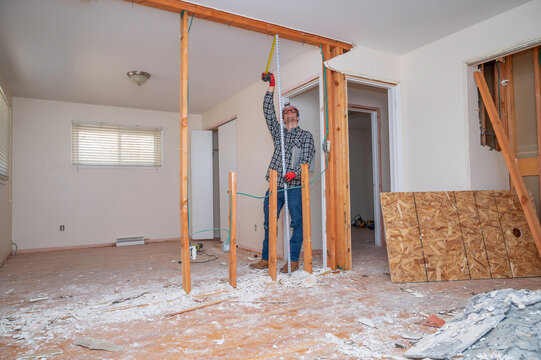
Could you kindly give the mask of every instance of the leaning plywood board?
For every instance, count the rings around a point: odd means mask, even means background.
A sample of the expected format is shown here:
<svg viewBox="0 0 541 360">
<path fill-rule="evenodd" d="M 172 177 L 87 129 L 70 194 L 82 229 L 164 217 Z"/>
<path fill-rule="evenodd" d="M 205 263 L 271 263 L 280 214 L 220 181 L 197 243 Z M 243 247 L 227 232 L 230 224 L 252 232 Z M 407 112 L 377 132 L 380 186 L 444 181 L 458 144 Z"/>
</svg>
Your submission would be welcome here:
<svg viewBox="0 0 541 360">
<path fill-rule="evenodd" d="M 422 192 L 414 194 L 418 217 L 419 225 L 426 264 L 428 281 L 451 280 L 459 280 L 470 279 L 468 264 L 464 248 L 454 194 L 453 192 Z"/>
<path fill-rule="evenodd" d="M 536 247 L 523 213 L 516 193 L 511 191 L 465 191 L 460 192 L 404 193 L 381 193 L 381 199 L 391 276 L 392 282 L 427 281 L 520 277 L 541 275 L 541 259 L 536 253 Z"/>
<path fill-rule="evenodd" d="M 385 221 L 385 233 L 387 241 L 387 250 L 390 268 L 391 276 L 393 282 L 412 282 L 427 281 L 422 244 L 421 244 L 418 224 L 413 195 L 413 193 L 381 193 L 381 200 L 382 208 Z"/>
<path fill-rule="evenodd" d="M 463 236 L 464 244 L 469 266 L 471 279 L 487 279 L 491 278 L 488 263 L 488 259 L 477 208 L 475 201 L 474 195 L 472 191 L 455 192 L 455 196 L 459 218 L 462 236 Z"/>
<path fill-rule="evenodd" d="M 497 205 L 504 237 L 508 248 L 508 255 L 513 277 L 541 276 L 540 258 L 527 222 L 522 212 L 520 203 L 516 194 L 506 191 L 495 191 Z"/>
<path fill-rule="evenodd" d="M 483 235 L 485 242 L 492 278 L 503 278 L 512 277 L 512 275 L 507 254 L 507 248 L 500 223 L 498 209 L 497 209 L 495 196 L 493 191 L 476 191 L 474 194 L 482 226 Z"/>
</svg>

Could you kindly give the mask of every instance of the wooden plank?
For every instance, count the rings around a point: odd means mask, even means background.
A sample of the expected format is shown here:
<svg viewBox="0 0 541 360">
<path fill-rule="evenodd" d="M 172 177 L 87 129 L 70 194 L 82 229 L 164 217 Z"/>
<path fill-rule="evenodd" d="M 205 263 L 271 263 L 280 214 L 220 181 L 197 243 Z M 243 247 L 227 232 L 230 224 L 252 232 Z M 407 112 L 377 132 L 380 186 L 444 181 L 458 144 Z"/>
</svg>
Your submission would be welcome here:
<svg viewBox="0 0 541 360">
<path fill-rule="evenodd" d="M 471 279 L 488 279 L 491 277 L 489 267 L 487 254 L 476 204 L 474 196 L 472 191 L 457 191 L 455 195 L 461 230 L 469 266 Z"/>
<path fill-rule="evenodd" d="M 509 81 L 507 85 L 506 95 L 506 99 L 508 111 L 508 136 L 512 154 L 513 158 L 517 158 L 517 136 L 516 119 L 515 112 L 514 89 L 514 83 L 513 60 L 513 56 L 507 56 L 505 59 L 506 67 L 506 71 L 505 78 Z"/>
<path fill-rule="evenodd" d="M 236 253 L 236 249 L 237 241 L 236 243 L 237 215 L 237 177 L 235 172 L 229 172 L 229 191 L 231 199 L 230 206 L 231 206 L 230 213 L 230 240 L 229 263 L 229 283 L 233 288 L 237 288 L 237 268 Z"/>
<path fill-rule="evenodd" d="M 514 191 L 495 191 L 496 204 L 500 215 L 500 221 L 508 251 L 508 257 L 513 277 L 541 276 L 541 259 L 538 253 L 526 220 L 523 213 L 517 196 Z"/>
<path fill-rule="evenodd" d="M 535 158 L 523 158 L 517 159 L 519 170 L 521 176 L 536 176 L 540 173 L 538 173 L 539 169 L 539 162 L 538 157 L 533 157 Z"/>
<path fill-rule="evenodd" d="M 181 257 L 182 265 L 182 280 L 183 288 L 188 295 L 191 290 L 190 255 L 188 220 L 188 128 L 188 33 L 188 18 L 187 14 L 182 14 L 180 24 L 180 105 L 180 200 Z"/>
<path fill-rule="evenodd" d="M 273 281 L 276 281 L 277 271 L 277 170 L 269 170 L 269 217 L 268 221 L 269 227 L 268 231 L 269 237 L 268 250 L 269 254 L 268 257 L 269 265 L 269 274 Z"/>
<path fill-rule="evenodd" d="M 476 191 L 474 194 L 485 243 L 491 278 L 507 278 L 512 276 L 507 253 L 507 249 L 500 222 L 494 194 L 491 190 L 489 191 Z"/>
<path fill-rule="evenodd" d="M 335 186 L 335 162 L 333 158 L 334 144 L 334 138 L 335 132 L 333 129 L 335 120 L 334 111 L 334 87 L 332 84 L 332 75 L 330 70 L 322 67 L 326 74 L 327 82 L 327 107 L 326 111 L 328 115 L 328 130 L 327 139 L 331 144 L 331 151 L 327 153 L 327 169 L 325 173 L 326 217 L 327 259 L 327 266 L 332 269 L 336 269 L 336 238 L 337 236 L 335 227 L 336 223 L 336 200 L 334 192 Z M 330 46 L 326 45 L 322 47 L 325 60 L 329 60 L 332 56 Z"/>
<path fill-rule="evenodd" d="M 482 101 L 482 99 L 479 103 L 479 108 L 481 127 L 481 146 L 487 146 L 486 127 L 486 113 L 484 105 Z M 480 71 L 484 73 L 484 64 L 481 64 Z"/>
<path fill-rule="evenodd" d="M 534 77 L 535 99 L 536 116 L 537 132 L 537 149 L 538 169 L 541 169 L 541 67 L 539 55 L 540 48 L 539 46 L 533 49 L 533 59 Z M 538 179 L 539 183 L 540 193 L 541 195 L 541 175 L 539 172 L 535 175 L 540 175 Z M 541 248 L 539 251 L 541 257 Z"/>
<path fill-rule="evenodd" d="M 316 46 L 323 45 L 330 45 L 342 48 L 349 51 L 352 47 L 352 44 L 309 33 L 262 21 L 253 19 L 239 15 L 184 1 L 176 0 L 124 0 L 131 2 L 168 11 L 179 13 L 185 10 L 191 15 L 198 18 L 261 33 L 268 35 L 278 35 L 282 38 Z"/>
<path fill-rule="evenodd" d="M 460 228 L 460 224 L 455 199 L 453 192 L 419 192 L 414 195 L 422 241 L 428 281 L 455 280 L 461 280 L 470 279 L 469 269 Z"/>
<path fill-rule="evenodd" d="M 413 193 L 381 193 L 380 197 L 384 223 L 388 257 L 391 277 L 392 282 L 412 282 L 427 281 L 426 269 L 422 244 L 420 236 L 418 223 Z"/>
<path fill-rule="evenodd" d="M 541 226 L 537 217 L 536 210 L 529 196 L 528 191 L 519 171 L 517 163 L 513 157 L 512 151 L 509 142 L 505 136 L 505 132 L 500 121 L 496 107 L 490 96 L 486 82 L 483 74 L 479 72 L 475 72 L 474 77 L 480 92 L 481 96 L 486 107 L 495 132 L 500 144 L 505 161 L 511 176 L 512 182 L 517 192 L 521 204 L 537 247 L 538 252 L 541 256 Z"/>
<path fill-rule="evenodd" d="M 309 170 L 307 162 L 300 165 L 301 167 L 302 200 L 303 231 L 303 240 L 304 262 L 304 270 L 311 274 L 312 272 L 312 254 L 311 231 L 311 224 L 310 201 L 310 191 Z"/>
</svg>

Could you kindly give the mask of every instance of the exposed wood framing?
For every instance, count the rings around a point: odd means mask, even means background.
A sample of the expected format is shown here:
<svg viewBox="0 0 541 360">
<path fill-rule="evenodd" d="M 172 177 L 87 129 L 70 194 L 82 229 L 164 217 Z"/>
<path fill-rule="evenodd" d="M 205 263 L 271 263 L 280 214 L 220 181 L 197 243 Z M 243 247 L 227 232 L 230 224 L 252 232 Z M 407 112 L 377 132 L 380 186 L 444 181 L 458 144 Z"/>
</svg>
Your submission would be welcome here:
<svg viewBox="0 0 541 360">
<path fill-rule="evenodd" d="M 310 197 L 309 167 L 307 163 L 303 163 L 301 166 L 302 200 L 303 233 L 304 266 L 305 271 L 311 274 L 312 272 L 312 253 L 311 232 Z"/>
<path fill-rule="evenodd" d="M 486 129 L 486 122 L 485 109 L 484 105 L 482 101 L 480 101 L 479 106 L 480 119 L 481 135 L 481 146 L 486 146 L 487 144 Z M 480 71 L 484 73 L 484 64 L 481 64 L 480 69 Z"/>
<path fill-rule="evenodd" d="M 502 149 L 502 153 L 506 162 L 514 186 L 517 192 L 521 205 L 523 209 L 530 229 L 534 238 L 538 252 L 541 257 L 541 227 L 537 217 L 536 210 L 530 198 L 524 181 L 520 175 L 518 164 L 512 154 L 511 148 L 506 136 L 505 132 L 498 115 L 498 111 L 492 99 L 485 79 L 483 74 L 479 72 L 475 72 L 474 77 L 480 92 L 482 98 L 488 113 L 498 140 Z"/>
<path fill-rule="evenodd" d="M 334 105 L 334 93 L 335 87 L 332 80 L 332 71 L 324 67 L 327 80 L 327 108 L 325 109 L 328 114 L 328 130 L 327 139 L 331 144 L 331 152 L 327 152 L 327 169 L 325 174 L 325 178 L 326 190 L 325 188 L 326 203 L 327 255 L 327 266 L 332 269 L 336 269 L 336 242 L 337 235 L 335 227 L 336 221 L 336 194 L 331 190 L 336 188 L 334 175 L 335 171 L 335 162 L 333 158 L 333 154 L 335 141 L 335 133 L 334 129 L 335 118 L 333 113 Z M 332 57 L 330 45 L 325 45 L 323 48 L 324 57 L 326 61 Z"/>
<path fill-rule="evenodd" d="M 515 114 L 514 86 L 513 60 L 513 56 L 507 56 L 505 59 L 505 64 L 506 64 L 504 77 L 508 82 L 506 88 L 507 118 L 508 117 L 507 127 L 508 135 L 509 140 L 513 157 L 516 158 L 517 156 L 517 134 Z"/>
<path fill-rule="evenodd" d="M 277 273 L 277 170 L 269 170 L 269 214 L 268 225 L 269 223 L 268 234 L 269 238 L 268 241 L 268 258 L 269 274 L 273 281 L 277 280 L 276 279 Z"/>
<path fill-rule="evenodd" d="M 540 47 L 533 48 L 533 61 L 534 75 L 535 97 L 535 101 L 537 129 L 537 151 L 538 169 L 541 169 L 541 67 L 539 55 Z M 539 177 L 539 187 L 541 192 L 541 174 Z"/>
<path fill-rule="evenodd" d="M 237 272 L 236 249 L 236 240 L 237 218 L 237 205 L 237 177 L 235 172 L 229 172 L 229 192 L 231 199 L 230 204 L 231 208 L 230 211 L 230 236 L 229 267 L 229 283 L 233 288 L 237 288 Z"/>
<path fill-rule="evenodd" d="M 185 291 L 188 295 L 191 290 L 190 255 L 188 220 L 188 128 L 188 33 L 188 19 L 186 13 L 181 17 L 180 26 L 180 107 L 180 203 L 181 254 L 182 268 L 182 283 Z"/>
<path fill-rule="evenodd" d="M 265 34 L 273 36 L 277 34 L 282 38 L 316 46 L 325 45 L 329 45 L 347 50 L 351 49 L 352 45 L 348 43 L 309 33 L 262 21 L 249 18 L 239 15 L 179 0 L 124 0 L 131 2 L 173 12 L 179 13 L 185 10 L 191 15 L 198 18 Z"/>
<path fill-rule="evenodd" d="M 519 169 L 521 176 L 537 176 L 539 172 L 537 171 L 539 170 L 538 163 L 538 158 L 537 158 L 531 157 L 533 158 L 525 158 L 517 159 Z"/>
</svg>

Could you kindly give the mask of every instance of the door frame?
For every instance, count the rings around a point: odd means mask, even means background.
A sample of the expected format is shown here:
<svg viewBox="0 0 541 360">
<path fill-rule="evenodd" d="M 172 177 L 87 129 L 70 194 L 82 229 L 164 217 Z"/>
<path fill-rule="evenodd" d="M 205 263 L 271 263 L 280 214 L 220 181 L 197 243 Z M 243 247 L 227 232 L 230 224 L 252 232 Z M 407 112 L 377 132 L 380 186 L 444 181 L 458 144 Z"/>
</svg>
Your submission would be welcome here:
<svg viewBox="0 0 541 360">
<path fill-rule="evenodd" d="M 380 193 L 382 190 L 382 174 L 381 151 L 381 112 L 379 107 L 373 107 L 354 104 L 348 104 L 348 111 L 370 114 L 371 120 L 371 130 L 372 162 L 373 194 L 374 220 L 375 239 L 375 246 L 382 247 L 382 220 L 380 204 Z"/>
</svg>

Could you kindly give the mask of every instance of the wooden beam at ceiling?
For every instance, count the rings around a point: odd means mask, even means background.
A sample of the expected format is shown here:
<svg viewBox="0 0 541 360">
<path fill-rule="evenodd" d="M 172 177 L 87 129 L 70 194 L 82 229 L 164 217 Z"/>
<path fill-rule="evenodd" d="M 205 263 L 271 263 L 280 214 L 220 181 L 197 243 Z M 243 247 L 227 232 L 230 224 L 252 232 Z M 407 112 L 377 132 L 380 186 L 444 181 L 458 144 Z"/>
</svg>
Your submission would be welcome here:
<svg viewBox="0 0 541 360">
<path fill-rule="evenodd" d="M 541 226 L 537 217 L 536 210 L 529 196 L 525 183 L 520 174 L 517 162 L 513 156 L 511 148 L 504 129 L 498 115 L 498 111 L 491 97 L 484 75 L 479 72 L 475 72 L 474 77 L 493 126 L 495 132 L 500 144 L 505 161 L 509 171 L 514 186 L 516 190 L 537 248 L 539 254 L 541 257 Z"/>
<path fill-rule="evenodd" d="M 188 17 L 185 13 L 181 18 L 180 27 L 180 32 L 181 36 L 180 41 L 180 116 L 180 226 L 182 273 L 182 284 L 186 293 L 189 294 L 191 290 L 190 255 L 188 220 L 188 128 L 188 33 Z"/>
<path fill-rule="evenodd" d="M 347 51 L 351 49 L 352 45 L 348 43 L 313 34 L 262 21 L 253 19 L 239 15 L 184 1 L 176 0 L 124 0 L 126 1 L 173 12 L 179 13 L 184 10 L 195 17 L 232 26 L 273 36 L 277 34 L 282 38 L 316 46 L 323 45 L 329 45 L 341 48 Z"/>
</svg>

